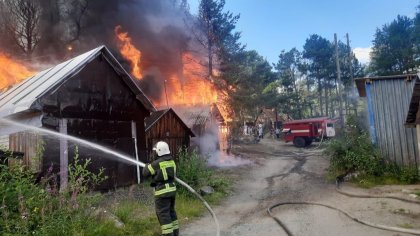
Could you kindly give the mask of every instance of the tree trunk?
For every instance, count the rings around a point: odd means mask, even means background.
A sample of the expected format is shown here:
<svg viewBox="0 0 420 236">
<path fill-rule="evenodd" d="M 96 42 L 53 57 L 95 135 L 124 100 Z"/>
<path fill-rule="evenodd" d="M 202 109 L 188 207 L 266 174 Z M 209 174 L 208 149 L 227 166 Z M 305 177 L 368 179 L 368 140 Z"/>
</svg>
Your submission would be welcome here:
<svg viewBox="0 0 420 236">
<path fill-rule="evenodd" d="M 323 112 L 323 106 L 322 91 L 321 78 L 318 78 L 318 92 L 319 102 L 320 114 L 322 117 L 324 113 Z"/>
<path fill-rule="evenodd" d="M 325 115 L 328 116 L 329 116 L 329 96 L 328 92 L 329 93 L 328 83 L 326 80 L 326 86 L 324 87 L 325 93 L 325 111 L 326 111 Z"/>
<path fill-rule="evenodd" d="M 209 68 L 209 76 L 212 76 L 213 74 L 213 60 L 212 47 L 212 43 L 210 39 L 208 41 L 208 54 L 209 66 L 208 70 Z"/>
</svg>

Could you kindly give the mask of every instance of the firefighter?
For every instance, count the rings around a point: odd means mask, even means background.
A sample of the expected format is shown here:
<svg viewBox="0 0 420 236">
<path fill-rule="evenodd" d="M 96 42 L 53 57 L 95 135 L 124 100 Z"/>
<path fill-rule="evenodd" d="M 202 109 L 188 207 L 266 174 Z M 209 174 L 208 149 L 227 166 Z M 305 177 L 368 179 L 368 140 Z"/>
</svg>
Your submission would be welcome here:
<svg viewBox="0 0 420 236">
<path fill-rule="evenodd" d="M 143 174 L 145 177 L 152 176 L 152 181 L 151 186 L 154 187 L 155 203 L 155 209 L 157 217 L 161 226 L 162 235 L 169 236 L 179 236 L 179 227 L 177 217 L 175 210 L 175 204 L 176 188 L 175 183 L 176 169 L 176 165 L 170 153 L 169 147 L 167 143 L 159 140 L 154 147 L 154 156 L 153 160 L 150 164 L 146 164 L 145 168 L 143 168 Z"/>
</svg>

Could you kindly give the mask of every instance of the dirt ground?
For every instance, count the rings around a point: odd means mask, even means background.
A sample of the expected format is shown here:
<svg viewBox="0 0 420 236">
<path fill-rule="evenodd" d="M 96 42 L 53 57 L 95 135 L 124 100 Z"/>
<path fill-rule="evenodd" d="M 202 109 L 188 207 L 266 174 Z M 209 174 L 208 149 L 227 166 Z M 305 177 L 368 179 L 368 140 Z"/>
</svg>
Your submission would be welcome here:
<svg viewBox="0 0 420 236">
<path fill-rule="evenodd" d="M 266 138 L 257 144 L 243 144 L 236 147 L 237 154 L 243 158 L 253 160 L 252 164 L 231 168 L 227 170 L 238 177 L 233 194 L 220 205 L 214 208 L 220 223 L 221 235 L 257 235 L 261 236 L 270 235 L 287 235 L 282 229 L 267 213 L 267 207 L 282 201 L 307 201 L 323 203 L 337 207 L 362 220 L 382 225 L 416 229 L 420 229 L 420 204 L 413 204 L 391 199 L 372 199 L 347 197 L 336 192 L 334 183 L 326 180 L 326 169 L 328 165 L 328 161 L 323 155 L 321 150 L 316 148 L 316 143 L 309 148 L 303 149 L 298 149 L 281 141 Z M 320 206 L 287 205 L 273 209 L 276 216 L 283 221 L 294 235 L 366 235 L 373 236 L 410 235 L 377 229 L 357 223 L 343 214 L 331 209 Z M 359 189 L 347 183 L 341 188 L 345 191 L 362 194 L 388 195 L 399 196 L 409 198 L 409 192 L 420 190 L 420 185 L 412 186 L 386 186 L 369 189 Z M 199 219 L 181 228 L 181 236 L 215 235 L 215 225 L 209 213 Z"/>
</svg>

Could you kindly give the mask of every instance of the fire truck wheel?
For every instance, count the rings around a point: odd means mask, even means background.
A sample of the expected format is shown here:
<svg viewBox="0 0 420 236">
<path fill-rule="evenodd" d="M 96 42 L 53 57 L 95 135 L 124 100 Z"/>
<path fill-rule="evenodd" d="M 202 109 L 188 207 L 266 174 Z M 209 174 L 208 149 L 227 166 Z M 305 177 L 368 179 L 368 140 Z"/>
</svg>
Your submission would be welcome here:
<svg viewBox="0 0 420 236">
<path fill-rule="evenodd" d="M 304 138 L 302 137 L 295 137 L 293 141 L 293 144 L 297 147 L 301 148 L 306 146 L 306 142 Z"/>
<path fill-rule="evenodd" d="M 312 144 L 313 140 L 314 139 L 308 138 L 305 139 L 306 145 L 307 146 L 308 146 Z"/>
</svg>

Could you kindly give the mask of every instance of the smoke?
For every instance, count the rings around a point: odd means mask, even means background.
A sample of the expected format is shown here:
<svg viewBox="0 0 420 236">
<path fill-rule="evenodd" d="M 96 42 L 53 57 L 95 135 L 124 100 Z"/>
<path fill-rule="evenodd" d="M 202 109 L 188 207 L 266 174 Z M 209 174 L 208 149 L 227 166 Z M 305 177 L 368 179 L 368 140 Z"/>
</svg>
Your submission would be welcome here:
<svg viewBox="0 0 420 236">
<path fill-rule="evenodd" d="M 156 87 L 160 92 L 165 79 L 182 74 L 182 53 L 192 49 L 192 40 L 191 29 L 187 28 L 185 18 L 190 16 L 183 0 L 67 0 L 33 0 L 39 4 L 41 17 L 38 24 L 40 39 L 36 49 L 31 59 L 39 63 L 54 64 L 87 51 L 100 45 L 104 44 L 114 52 L 118 52 L 117 47 L 118 43 L 114 31 L 115 27 L 120 25 L 123 32 L 128 32 L 134 46 L 143 53 L 140 66 L 145 73 L 148 81 L 153 81 L 151 85 L 144 83 L 140 85 L 146 87 L 145 91 L 154 91 L 146 94 L 152 96 L 162 96 L 162 93 L 156 93 Z M 13 43 L 0 38 L 1 51 L 8 51 L 22 55 Z M 129 63 L 122 63 L 130 72 Z M 125 60 L 116 53 L 118 61 Z M 11 14 L 11 8 L 7 13 L 7 5 L 4 14 Z M 72 45 L 72 50 L 68 50 L 68 45 Z M 2 29 L 0 24 L 0 31 L 6 36 Z"/>
<path fill-rule="evenodd" d="M 220 150 L 221 142 L 222 141 L 219 136 L 218 130 L 219 130 L 218 126 L 215 124 L 210 127 L 204 135 L 198 138 L 198 143 L 200 148 L 201 154 L 208 157 L 208 163 L 210 166 L 225 167 L 229 167 L 243 165 L 252 163 L 251 161 L 240 158 L 229 154 L 224 150 Z"/>
<path fill-rule="evenodd" d="M 186 13 L 178 1 L 156 0 L 113 0 L 109 1 L 95 0 L 89 4 L 89 14 L 84 23 L 87 27 L 84 30 L 80 47 L 85 49 L 92 48 L 101 44 L 105 44 L 111 47 L 117 45 L 114 29 L 119 24 L 123 31 L 128 33 L 132 40 L 133 45 L 141 51 L 142 57 L 140 66 L 144 72 L 145 81 L 139 83 L 147 94 L 155 100 L 161 100 L 158 97 L 163 95 L 162 90 L 164 80 L 174 75 L 178 75 L 182 73 L 182 53 L 188 50 L 191 37 L 189 31 L 185 25 L 184 20 Z"/>
</svg>

